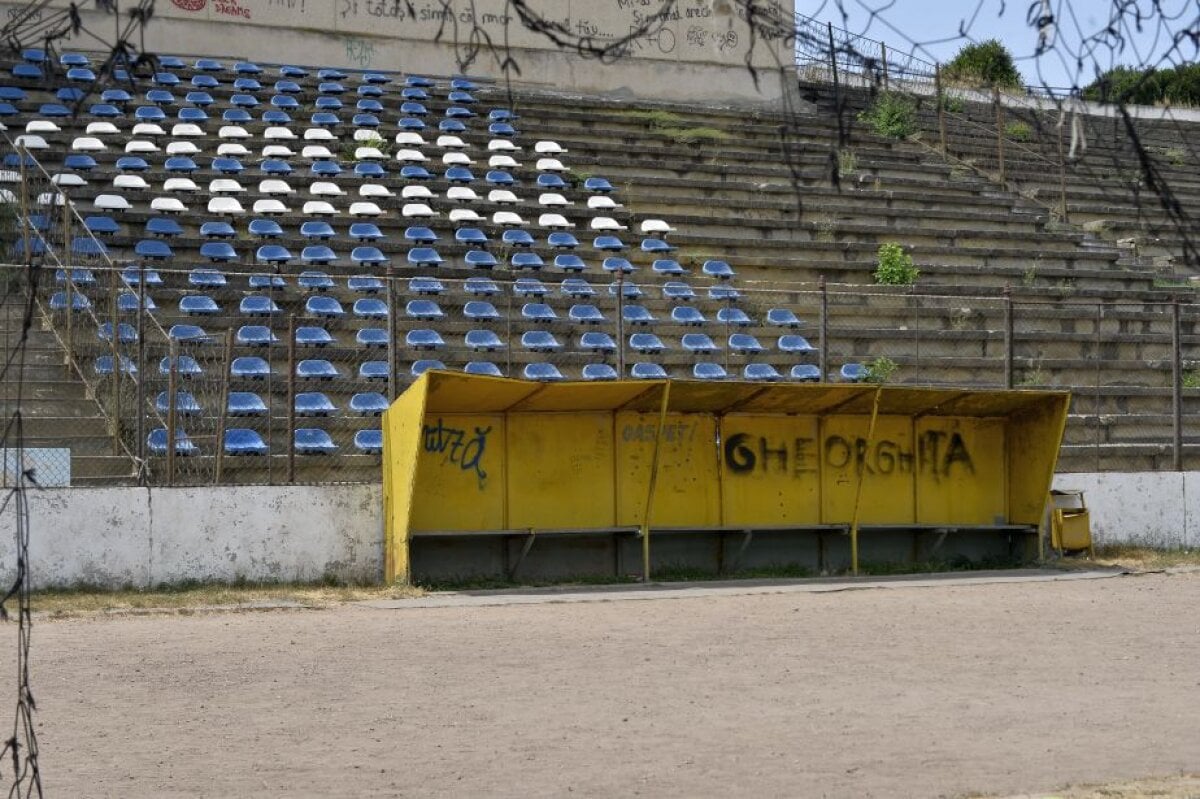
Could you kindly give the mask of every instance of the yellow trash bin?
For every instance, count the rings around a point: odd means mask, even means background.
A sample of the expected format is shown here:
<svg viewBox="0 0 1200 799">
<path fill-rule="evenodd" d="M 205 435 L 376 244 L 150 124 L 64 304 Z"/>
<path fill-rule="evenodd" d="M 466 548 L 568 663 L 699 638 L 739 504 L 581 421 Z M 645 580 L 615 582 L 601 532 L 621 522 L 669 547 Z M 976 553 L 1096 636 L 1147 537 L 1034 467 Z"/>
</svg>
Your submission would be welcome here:
<svg viewBox="0 0 1200 799">
<path fill-rule="evenodd" d="M 1090 519 L 1082 491 L 1072 490 L 1051 490 L 1052 509 L 1051 540 L 1052 546 L 1060 551 L 1077 550 L 1087 550 L 1091 555 L 1093 546 L 1090 528 Z"/>
</svg>

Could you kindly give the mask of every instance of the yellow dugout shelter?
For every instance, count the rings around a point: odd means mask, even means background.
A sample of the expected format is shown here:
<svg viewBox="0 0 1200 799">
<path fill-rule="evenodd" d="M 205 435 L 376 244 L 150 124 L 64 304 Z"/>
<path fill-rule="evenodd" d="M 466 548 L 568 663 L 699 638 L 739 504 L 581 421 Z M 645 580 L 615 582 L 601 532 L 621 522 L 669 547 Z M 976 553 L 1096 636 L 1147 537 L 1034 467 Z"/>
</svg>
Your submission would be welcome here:
<svg viewBox="0 0 1200 799">
<path fill-rule="evenodd" d="M 658 564 L 674 563 L 723 570 L 766 547 L 758 562 L 811 563 L 813 570 L 857 568 L 859 535 L 871 559 L 906 560 L 922 556 L 920 534 L 940 547 L 967 534 L 1002 543 L 1009 553 L 1026 558 L 1036 544 L 1067 415 L 1068 392 L 940 389 L 896 386 L 675 381 L 640 381 L 544 383 L 433 371 L 425 373 L 393 403 L 384 416 L 385 571 L 388 581 L 426 577 L 513 576 L 522 567 L 546 575 L 569 576 L 585 573 L 646 574 Z"/>
</svg>

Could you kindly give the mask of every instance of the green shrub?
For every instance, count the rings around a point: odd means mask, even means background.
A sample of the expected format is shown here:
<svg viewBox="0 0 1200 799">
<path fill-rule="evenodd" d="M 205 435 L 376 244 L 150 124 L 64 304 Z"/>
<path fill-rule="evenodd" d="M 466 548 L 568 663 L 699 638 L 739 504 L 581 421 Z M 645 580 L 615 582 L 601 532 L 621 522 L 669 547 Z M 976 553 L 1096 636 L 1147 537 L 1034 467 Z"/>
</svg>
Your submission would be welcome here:
<svg viewBox="0 0 1200 799">
<path fill-rule="evenodd" d="M 1022 78 L 1016 67 L 1011 53 L 996 38 L 976 44 L 970 44 L 963 46 L 943 71 L 943 76 L 952 81 L 976 85 L 993 86 L 1003 88 L 1019 88 L 1022 84 Z"/>
<path fill-rule="evenodd" d="M 900 139 L 906 138 L 916 132 L 916 106 L 912 100 L 900 94 L 886 92 L 879 95 L 871 107 L 858 115 L 859 120 L 869 125 L 877 135 Z"/>
<path fill-rule="evenodd" d="M 848 176 L 855 174 L 858 170 L 858 164 L 856 155 L 851 149 L 842 149 L 838 151 L 838 166 L 839 174 Z"/>
<path fill-rule="evenodd" d="M 879 356 L 865 366 L 866 372 L 863 382 L 878 384 L 882 385 L 888 381 L 898 368 L 896 362 L 885 356 Z"/>
<path fill-rule="evenodd" d="M 944 91 L 940 96 L 939 101 L 943 110 L 949 113 L 962 113 L 965 108 L 964 101 L 958 97 L 947 95 Z"/>
<path fill-rule="evenodd" d="M 1084 99 L 1097 102 L 1151 105 L 1168 102 L 1174 105 L 1200 106 L 1200 64 L 1185 64 L 1177 67 L 1164 69 L 1140 69 L 1124 66 L 1118 66 L 1104 73 L 1085 88 L 1082 93 Z"/>
<path fill-rule="evenodd" d="M 889 242 L 880 246 L 877 255 L 877 266 L 874 276 L 876 283 L 890 285 L 909 285 L 914 283 L 920 274 L 912 259 L 899 243 Z"/>
<path fill-rule="evenodd" d="M 1182 387 L 1187 388 L 1200 388 L 1200 371 L 1193 369 L 1184 373 L 1182 377 Z"/>
<path fill-rule="evenodd" d="M 1027 141 L 1031 139 L 1032 135 L 1032 128 L 1026 123 L 1017 121 L 1006 124 L 1005 129 L 1005 135 L 1010 138 L 1019 141 Z"/>
</svg>

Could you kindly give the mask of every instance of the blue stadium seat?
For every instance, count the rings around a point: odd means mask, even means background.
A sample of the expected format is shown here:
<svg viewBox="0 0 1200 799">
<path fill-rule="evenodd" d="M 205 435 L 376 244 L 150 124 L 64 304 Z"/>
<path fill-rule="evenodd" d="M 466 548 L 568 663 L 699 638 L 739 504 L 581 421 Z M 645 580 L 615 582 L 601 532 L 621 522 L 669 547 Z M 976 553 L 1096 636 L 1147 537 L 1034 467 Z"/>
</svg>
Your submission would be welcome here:
<svg viewBox="0 0 1200 799">
<path fill-rule="evenodd" d="M 644 354 L 656 354 L 662 352 L 666 347 L 658 336 L 652 333 L 632 333 L 629 338 L 629 344 L 630 348 Z"/>
<path fill-rule="evenodd" d="M 250 295 L 245 297 L 240 301 L 239 310 L 242 315 L 253 316 L 268 316 L 281 313 L 280 307 L 276 304 L 272 298 L 262 295 Z"/>
<path fill-rule="evenodd" d="M 356 335 L 356 342 L 359 346 L 369 348 L 385 348 L 389 345 L 390 338 L 387 330 L 378 328 L 360 328 Z"/>
<path fill-rule="evenodd" d="M 197 268 L 189 271 L 188 284 L 196 288 L 205 289 L 222 288 L 227 285 L 227 279 L 223 272 L 217 269 L 207 268 Z"/>
<path fill-rule="evenodd" d="M 185 355 L 179 355 L 175 362 L 176 373 L 178 377 L 188 378 L 203 375 L 203 370 L 193 356 Z M 168 376 L 170 372 L 173 360 L 169 357 L 163 357 L 159 363 L 159 373 L 164 376 Z"/>
<path fill-rule="evenodd" d="M 338 448 L 327 431 L 315 428 L 296 428 L 294 435 L 294 449 L 298 454 L 307 455 L 325 455 L 335 453 Z"/>
<path fill-rule="evenodd" d="M 558 318 L 556 313 L 550 306 L 543 303 L 528 303 L 522 306 L 521 313 L 522 318 L 529 321 L 545 323 L 554 321 Z"/>
<path fill-rule="evenodd" d="M 253 290 L 282 289 L 286 287 L 286 283 L 283 275 L 273 274 L 257 273 L 249 276 L 248 281 L 249 288 Z"/>
<path fill-rule="evenodd" d="M 565 278 L 560 285 L 560 291 L 565 295 L 576 299 L 589 298 L 595 296 L 595 290 L 587 281 L 581 278 Z"/>
<path fill-rule="evenodd" d="M 658 254 L 673 252 L 676 248 L 664 240 L 656 238 L 646 238 L 641 242 L 640 249 L 644 252 L 657 255 Z"/>
<path fill-rule="evenodd" d="M 651 312 L 644 307 L 639 305 L 625 305 L 623 309 L 623 317 L 625 322 L 632 324 L 650 325 L 657 321 Z"/>
<path fill-rule="evenodd" d="M 664 369 L 660 364 L 652 362 L 637 362 L 632 365 L 630 369 L 630 376 L 635 379 L 667 379 L 668 375 Z"/>
<path fill-rule="evenodd" d="M 678 281 L 668 281 L 662 285 L 661 289 L 663 298 L 668 300 L 685 302 L 695 299 L 696 296 L 694 291 L 688 284 Z"/>
<path fill-rule="evenodd" d="M 465 334 L 464 341 L 464 345 L 475 351 L 493 351 L 505 348 L 504 343 L 495 332 L 490 330 L 478 329 L 474 329 L 469 331 Z"/>
<path fill-rule="evenodd" d="M 436 302 L 422 299 L 409 301 L 406 305 L 406 315 L 411 318 L 427 321 L 438 320 L 443 319 L 445 315 Z"/>
<path fill-rule="evenodd" d="M 702 326 L 707 322 L 703 315 L 697 308 L 689 306 L 674 306 L 671 311 L 671 317 L 674 323 L 693 326 Z"/>
<path fill-rule="evenodd" d="M 366 319 L 386 319 L 388 315 L 387 305 L 383 300 L 374 298 L 363 298 L 355 300 L 352 307 L 353 313 L 356 317 Z"/>
<path fill-rule="evenodd" d="M 497 266 L 497 259 L 491 253 L 481 250 L 470 250 L 464 256 L 466 265 L 473 268 L 485 268 L 489 269 Z"/>
<path fill-rule="evenodd" d="M 110 355 L 97 356 L 93 364 L 93 369 L 98 376 L 111 376 L 113 373 L 113 357 Z M 123 355 L 119 355 L 117 361 L 120 365 L 120 371 L 124 374 L 134 375 L 138 372 L 135 362 L 127 356 Z"/>
<path fill-rule="evenodd" d="M 419 267 L 435 267 L 443 263 L 443 259 L 435 249 L 430 247 L 413 247 L 407 252 L 406 259 L 409 264 Z"/>
<path fill-rule="evenodd" d="M 90 155 L 82 154 L 70 154 L 65 157 L 63 165 L 66 170 L 87 172 L 96 168 L 97 164 L 95 160 Z"/>
<path fill-rule="evenodd" d="M 251 235 L 259 238 L 270 239 L 278 238 L 283 236 L 283 231 L 280 225 L 276 221 L 268 219 L 254 219 L 249 222 L 248 231 Z M 268 251 L 273 255 L 278 251 Z M 290 261 L 291 256 L 288 252 L 288 258 Z M 268 260 L 260 257 L 259 260 Z"/>
<path fill-rule="evenodd" d="M 119 171 L 136 172 L 147 171 L 149 167 L 148 163 L 143 158 L 136 156 L 123 156 L 116 161 L 115 168 Z"/>
<path fill-rule="evenodd" d="M 413 362 L 410 368 L 410 373 L 413 377 L 417 377 L 429 370 L 445 370 L 446 366 L 442 361 L 435 359 L 422 359 Z"/>
<path fill-rule="evenodd" d="M 311 245 L 304 247 L 301 253 L 301 259 L 305 264 L 316 265 L 326 265 L 337 260 L 337 255 L 330 247 L 323 245 Z"/>
<path fill-rule="evenodd" d="M 252 122 L 253 118 L 249 112 L 243 108 L 229 108 L 222 113 L 222 120 L 227 123 L 234 124 L 246 124 Z"/>
<path fill-rule="evenodd" d="M 381 454 L 383 450 L 383 437 L 382 430 L 378 429 L 365 429 L 356 431 L 354 435 L 353 442 L 356 449 L 364 454 Z"/>
<path fill-rule="evenodd" d="M 727 284 L 709 286 L 708 295 L 710 299 L 721 301 L 734 301 L 740 299 L 741 295 L 739 290 Z"/>
<path fill-rule="evenodd" d="M 384 235 L 374 223 L 364 223 L 360 222 L 351 224 L 349 231 L 349 237 L 358 241 L 375 241 L 386 237 Z"/>
<path fill-rule="evenodd" d="M 296 258 L 286 247 L 276 244 L 260 246 L 256 252 L 256 258 L 257 262 L 270 264 L 285 265 Z"/>
<path fill-rule="evenodd" d="M 384 395 L 378 392 L 361 392 L 353 395 L 349 404 L 349 411 L 361 416 L 378 416 L 388 409 L 388 403 Z"/>
<path fill-rule="evenodd" d="M 615 352 L 616 348 L 616 343 L 608 333 L 597 331 L 583 333 L 579 340 L 579 349 L 589 351 L 600 353 L 608 353 Z"/>
<path fill-rule="evenodd" d="M 526 297 L 542 297 L 548 295 L 549 289 L 541 281 L 536 278 L 518 278 L 513 285 L 513 291 L 515 295 Z"/>
<path fill-rule="evenodd" d="M 334 297 L 319 295 L 312 295 L 306 300 L 305 311 L 307 315 L 326 318 L 340 318 L 346 314 L 340 302 Z"/>
<path fill-rule="evenodd" d="M 174 324 L 168 331 L 168 337 L 174 340 L 184 342 L 198 342 L 207 341 L 209 338 L 206 332 L 200 327 L 196 325 L 186 324 Z M 183 302 L 181 299 L 181 306 Z"/>
<path fill-rule="evenodd" d="M 414 329 L 407 332 L 405 338 L 406 346 L 413 349 L 435 350 L 444 348 L 445 343 L 442 337 L 436 330 L 428 329 Z"/>
<path fill-rule="evenodd" d="M 325 241 L 334 238 L 336 234 L 333 228 L 327 222 L 321 221 L 312 220 L 302 223 L 300 230 L 300 234 L 304 237 L 310 240 L 314 240 Z"/>
<path fill-rule="evenodd" d="M 536 240 L 526 231 L 518 229 L 505 229 L 502 234 L 502 241 L 505 245 L 517 247 L 531 247 L 536 244 Z"/>
<path fill-rule="evenodd" d="M 821 379 L 821 373 L 818 366 L 811 364 L 800 364 L 792 367 L 789 375 L 790 379 L 801 382 L 819 382 Z"/>
<path fill-rule="evenodd" d="M 258 432 L 247 428 L 231 428 L 226 430 L 223 443 L 225 454 L 233 456 L 244 456 L 265 455 L 269 454 L 269 448 Z"/>
<path fill-rule="evenodd" d="M 147 294 L 140 304 L 138 295 L 132 292 L 123 292 L 118 295 L 118 310 L 122 313 L 135 313 L 139 311 L 139 303 L 144 311 L 152 312 L 158 309 L 152 297 Z"/>
<path fill-rule="evenodd" d="M 751 363 L 744 366 L 743 373 L 743 378 L 747 380 L 773 382 L 781 380 L 782 376 L 773 365 L 765 363 Z"/>
<path fill-rule="evenodd" d="M 536 183 L 540 189 L 549 190 L 559 190 L 567 188 L 567 185 L 560 175 L 553 173 L 540 173 L 537 177 Z"/>
<path fill-rule="evenodd" d="M 237 174 L 244 171 L 244 167 L 236 158 L 228 157 L 218 157 L 213 159 L 211 166 L 213 170 L 222 174 Z"/>
<path fill-rule="evenodd" d="M 800 327 L 802 323 L 800 319 L 789 309 L 785 308 L 773 308 L 768 310 L 766 320 L 769 325 L 793 328 Z"/>
<path fill-rule="evenodd" d="M 303 359 L 296 366 L 296 376 L 303 379 L 312 379 L 331 380 L 341 377 L 340 371 L 327 359 Z"/>
<path fill-rule="evenodd" d="M 604 252 L 618 252 L 626 248 L 625 243 L 618 237 L 614 235 L 602 235 L 594 238 L 593 243 L 593 249 Z"/>
<path fill-rule="evenodd" d="M 445 290 L 443 285 L 437 278 L 422 276 L 410 278 L 408 285 L 408 292 L 420 295 L 440 295 Z"/>
<path fill-rule="evenodd" d="M 431 228 L 423 226 L 411 226 L 406 229 L 404 233 L 404 238 L 409 241 L 417 245 L 427 245 L 432 244 L 438 240 L 438 236 Z"/>
<path fill-rule="evenodd" d="M 616 380 L 618 376 L 617 372 L 611 365 L 603 363 L 591 363 L 584 365 L 582 371 L 582 379 L 589 381 L 603 381 Z"/>
<path fill-rule="evenodd" d="M 693 375 L 696 379 L 705 380 L 725 380 L 728 376 L 726 370 L 719 364 L 707 362 L 703 362 L 694 364 L 693 371 Z"/>
<path fill-rule="evenodd" d="M 811 345 L 804 336 L 790 334 L 780 336 L 777 342 L 777 349 L 781 352 L 792 354 L 803 354 L 815 352 L 816 348 Z"/>
<path fill-rule="evenodd" d="M 584 190 L 595 193 L 611 193 L 616 190 L 607 179 L 602 177 L 590 177 L 585 179 Z"/>
<path fill-rule="evenodd" d="M 238 253 L 228 241 L 205 241 L 200 247 L 200 258 L 207 258 L 213 263 L 227 263 L 233 260 L 238 260 Z"/>
<path fill-rule="evenodd" d="M 488 241 L 487 235 L 481 230 L 477 228 L 467 227 L 456 229 L 455 236 L 455 240 L 460 243 L 469 246 L 482 245 L 486 245 Z"/>
<path fill-rule="evenodd" d="M 621 257 L 606 257 L 602 263 L 602 267 L 606 272 L 629 274 L 634 272 L 635 268 L 628 259 Z"/>
<path fill-rule="evenodd" d="M 235 340 L 238 346 L 268 346 L 272 343 L 278 340 L 267 326 L 263 325 L 242 325 L 236 332 Z"/>
<path fill-rule="evenodd" d="M 867 369 L 861 363 L 845 363 L 839 371 L 839 376 L 843 382 L 861 382 L 865 380 L 868 375 Z"/>
<path fill-rule="evenodd" d="M 336 97 L 332 96 L 323 96 L 317 98 L 315 102 L 315 108 L 320 111 L 335 111 L 339 110 L 343 107 L 343 103 Z"/>
<path fill-rule="evenodd" d="M 464 316 L 471 321 L 494 321 L 500 319 L 500 315 L 492 303 L 478 300 L 466 302 L 464 309 Z"/>
<path fill-rule="evenodd" d="M 544 330 L 531 330 L 523 333 L 521 337 L 521 344 L 523 348 L 535 352 L 554 352 L 561 349 L 561 345 L 554 335 L 548 331 Z"/>
<path fill-rule="evenodd" d="M 681 345 L 683 349 L 693 354 L 709 354 L 715 352 L 718 348 L 708 335 L 700 333 L 689 333 L 683 335 L 681 339 Z"/>
<path fill-rule="evenodd" d="M 757 354 L 763 352 L 764 348 L 754 336 L 746 333 L 731 333 L 728 339 L 728 344 L 730 349 L 739 354 Z"/>
<path fill-rule="evenodd" d="M 577 255 L 573 253 L 562 253 L 555 256 L 554 264 L 557 268 L 567 272 L 571 272 L 575 273 L 585 271 L 586 265 L 582 259 Z"/>
<path fill-rule="evenodd" d="M 204 294 L 181 296 L 178 306 L 180 313 L 187 315 L 214 315 L 221 312 L 221 308 L 213 298 Z"/>
<path fill-rule="evenodd" d="M 333 280 L 327 273 L 313 270 L 307 270 L 300 273 L 297 279 L 297 285 L 302 289 L 310 291 L 325 291 L 334 288 L 335 284 Z"/>
<path fill-rule="evenodd" d="M 156 455 L 166 455 L 168 448 L 168 432 L 166 428 L 157 428 L 151 431 L 147 439 L 147 448 L 150 453 Z M 182 428 L 176 427 L 176 432 L 174 449 L 176 456 L 188 456 L 196 454 L 199 449 L 188 437 Z"/>
<path fill-rule="evenodd" d="M 322 392 L 300 392 L 295 395 L 294 402 L 294 410 L 297 415 L 303 417 L 324 417 L 336 415 L 338 410 L 336 405 Z"/>
<path fill-rule="evenodd" d="M 468 293 L 477 296 L 493 296 L 499 293 L 500 290 L 497 284 L 489 278 L 483 277 L 469 277 L 464 284 L 464 290 Z"/>
<path fill-rule="evenodd" d="M 576 304 L 569 309 L 568 316 L 571 321 L 582 324 L 597 324 L 605 322 L 606 319 L 602 312 L 594 305 L 586 304 Z"/>
<path fill-rule="evenodd" d="M 335 339 L 325 328 L 317 326 L 302 326 L 295 329 L 295 342 L 297 346 L 308 347 L 322 347 L 330 345 L 334 343 Z"/>
<path fill-rule="evenodd" d="M 360 293 L 371 294 L 375 294 L 384 290 L 384 284 L 379 278 L 371 275 L 357 275 L 347 278 L 347 286 L 349 290 Z"/>
<path fill-rule="evenodd" d="M 503 374 L 497 365 L 489 361 L 470 361 L 464 367 L 463 371 L 468 374 L 502 377 Z"/>
<path fill-rule="evenodd" d="M 550 233 L 547 238 L 547 245 L 553 249 L 559 249 L 572 250 L 578 247 L 579 243 L 575 236 L 570 233 L 562 231 L 556 231 Z"/>
<path fill-rule="evenodd" d="M 387 361 L 381 360 L 364 361 L 359 367 L 358 374 L 359 379 L 385 381 L 389 379 L 389 370 Z"/>
<path fill-rule="evenodd" d="M 217 79 L 210 75 L 194 75 L 190 81 L 192 86 L 201 89 L 211 89 L 216 88 L 221 84 Z"/>
<path fill-rule="evenodd" d="M 476 179 L 469 169 L 463 166 L 452 166 L 447 168 L 443 176 L 446 181 L 450 183 L 461 184 L 467 184 L 472 182 Z"/>
<path fill-rule="evenodd" d="M 207 238 L 233 238 L 237 235 L 234 229 L 228 222 L 220 221 L 208 221 L 201 224 L 200 235 Z"/>
<path fill-rule="evenodd" d="M 524 368 L 523 373 L 524 379 L 529 380 L 543 382 L 556 382 L 561 381 L 565 378 L 554 364 L 542 362 L 528 363 Z"/>
<path fill-rule="evenodd" d="M 717 313 L 716 318 L 719 323 L 740 326 L 749 326 L 753 323 L 751 319 L 744 311 L 739 308 L 733 307 L 721 307 Z"/>
<path fill-rule="evenodd" d="M 178 222 L 174 219 L 167 217 L 153 217 L 147 220 L 145 227 L 145 232 L 151 235 L 166 237 L 174 237 L 182 235 L 183 231 Z M 166 252 L 170 252 L 169 247 Z"/>
<path fill-rule="evenodd" d="M 137 342 L 138 337 L 136 328 L 132 325 L 121 321 L 117 326 L 117 335 L 118 343 L 123 344 L 132 344 Z M 97 333 L 99 340 L 103 342 L 111 342 L 113 333 L 113 326 L 111 322 L 104 322 L 99 327 Z"/>
<path fill-rule="evenodd" d="M 177 415 L 193 416 L 201 413 L 202 409 L 192 393 L 185 391 L 175 391 L 175 411 Z M 170 396 L 168 391 L 162 391 L 156 396 L 155 407 L 157 411 L 165 416 L 170 411 Z"/>
</svg>

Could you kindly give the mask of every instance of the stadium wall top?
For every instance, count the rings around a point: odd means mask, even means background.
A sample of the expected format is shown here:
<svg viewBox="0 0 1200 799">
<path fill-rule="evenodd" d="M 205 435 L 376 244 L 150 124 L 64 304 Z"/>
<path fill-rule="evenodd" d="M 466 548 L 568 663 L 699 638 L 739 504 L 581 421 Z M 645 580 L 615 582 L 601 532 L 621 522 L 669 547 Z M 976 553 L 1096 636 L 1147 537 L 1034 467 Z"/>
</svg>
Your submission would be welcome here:
<svg viewBox="0 0 1200 799">
<path fill-rule="evenodd" d="M 594 94 L 613 94 L 650 99 L 761 105 L 775 103 L 794 80 L 793 8 L 786 0 L 673 0 L 537 0 L 527 5 L 555 26 L 550 33 L 531 30 L 506 0 L 159 0 L 141 46 L 147 51 L 178 56 L 239 58 L 262 64 L 292 64 L 440 76 L 464 74 L 481 79 L 503 80 L 505 59 L 510 63 L 509 77 L 524 87 Z M 85 29 L 105 35 L 114 25 L 111 15 L 81 10 Z M 86 33 L 60 45 L 64 49 L 96 50 L 96 39 Z M 610 45 L 641 32 L 604 59 L 585 51 Z M 0 2 L 4 21 L 24 3 Z M 67 7 L 70 0 L 48 0 L 47 7 Z M 746 5 L 754 9 L 755 23 L 748 22 Z M 22 46 L 39 47 L 41 42 L 22 42 Z"/>
</svg>

